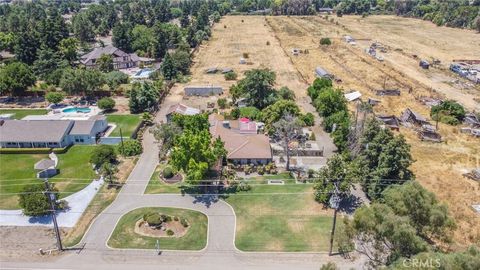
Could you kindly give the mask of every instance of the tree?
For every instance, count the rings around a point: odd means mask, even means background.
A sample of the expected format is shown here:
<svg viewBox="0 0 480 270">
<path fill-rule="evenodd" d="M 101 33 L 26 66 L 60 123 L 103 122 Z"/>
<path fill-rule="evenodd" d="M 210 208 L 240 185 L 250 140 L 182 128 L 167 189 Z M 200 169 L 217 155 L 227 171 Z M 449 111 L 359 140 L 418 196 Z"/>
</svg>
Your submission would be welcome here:
<svg viewBox="0 0 480 270">
<path fill-rule="evenodd" d="M 325 38 L 321 38 L 320 41 L 320 45 L 331 45 L 332 42 L 331 42 L 330 38 L 326 37 Z"/>
<path fill-rule="evenodd" d="M 341 90 L 337 89 L 327 88 L 320 92 L 318 96 L 314 101 L 314 105 L 321 116 L 327 117 L 337 112 L 342 111 L 347 111 L 347 102 Z"/>
<path fill-rule="evenodd" d="M 132 30 L 133 28 L 131 24 L 127 22 L 122 22 L 124 23 L 118 23 L 112 30 L 112 42 L 114 46 L 126 52 L 131 52 L 132 50 Z"/>
<path fill-rule="evenodd" d="M 349 165 L 345 158 L 338 154 L 336 154 L 327 161 L 327 165 L 323 167 L 318 171 L 317 176 L 314 182 L 315 200 L 327 206 L 329 205 L 329 201 L 335 190 L 335 183 L 337 186 L 339 191 L 342 192 L 340 196 L 345 197 L 346 194 L 349 194 L 352 184 L 352 180 L 348 172 L 349 169 Z"/>
<path fill-rule="evenodd" d="M 240 95 L 245 97 L 249 105 L 262 109 L 276 101 L 277 95 L 275 90 L 273 87 L 276 77 L 274 72 L 267 69 L 254 69 L 245 72 L 245 78 L 239 81 L 237 86 L 239 91 L 242 94 Z"/>
<path fill-rule="evenodd" d="M 218 105 L 220 109 L 225 109 L 227 105 L 227 100 L 225 98 L 221 98 L 217 100 L 217 105 Z"/>
<path fill-rule="evenodd" d="M 93 150 L 90 158 L 90 162 L 96 166 L 98 168 L 102 166 L 103 164 L 108 163 L 114 163 L 117 159 L 117 155 L 113 146 L 109 145 L 98 145 L 100 146 L 96 146 L 94 150 Z"/>
<path fill-rule="evenodd" d="M 153 29 L 148 27 L 144 25 L 135 25 L 135 26 L 132 30 L 132 50 L 136 52 L 140 52 L 149 56 L 153 56 L 153 53 L 155 45 L 156 40 L 155 38 Z"/>
<path fill-rule="evenodd" d="M 380 265 L 389 264 L 402 257 L 410 257 L 414 255 L 428 250 L 428 245 L 422 238 L 417 235 L 415 230 L 409 223 L 408 217 L 400 216 L 396 215 L 388 205 L 378 203 L 374 203 L 369 206 L 362 206 L 355 211 L 354 217 L 349 228 L 352 230 L 352 234 L 357 243 L 356 250 L 369 258 L 371 265 L 375 267 Z"/>
<path fill-rule="evenodd" d="M 133 156 L 141 154 L 143 152 L 143 148 L 141 142 L 137 140 L 127 140 L 123 144 L 118 145 L 118 149 L 120 154 L 124 156 Z"/>
<path fill-rule="evenodd" d="M 316 78 L 313 83 L 307 90 L 307 92 L 311 99 L 313 101 L 317 98 L 321 91 L 325 90 L 323 89 L 331 88 L 332 86 L 332 82 L 330 79 L 326 78 Z"/>
<path fill-rule="evenodd" d="M 104 75 L 106 83 L 111 91 L 115 90 L 122 84 L 127 84 L 129 80 L 129 76 L 126 74 L 120 71 L 113 71 L 106 73 L 105 76 Z"/>
<path fill-rule="evenodd" d="M 177 74 L 177 70 L 174 62 L 170 54 L 167 53 L 167 54 L 161 66 L 161 68 L 163 75 L 166 80 L 171 80 L 175 78 Z"/>
<path fill-rule="evenodd" d="M 295 150 L 291 143 L 298 140 L 298 138 L 302 136 L 302 128 L 298 123 L 297 118 L 292 116 L 293 115 L 286 113 L 288 114 L 283 115 L 281 119 L 273 123 L 273 129 L 276 135 L 279 139 L 282 144 L 286 157 L 286 171 L 290 170 L 290 159 L 291 153 Z"/>
<path fill-rule="evenodd" d="M 115 106 L 115 100 L 109 97 L 105 97 L 98 100 L 97 105 L 99 108 L 107 112 L 110 111 L 112 111 Z"/>
<path fill-rule="evenodd" d="M 384 191 L 383 196 L 384 203 L 390 207 L 395 214 L 408 217 L 411 226 L 415 228 L 417 234 L 424 239 L 432 241 L 450 242 L 452 230 L 456 227 L 453 220 L 449 215 L 447 207 L 439 203 L 434 194 L 425 189 L 417 181 L 410 181 L 400 186 L 393 186 Z"/>
<path fill-rule="evenodd" d="M 45 97 L 48 102 L 55 104 L 57 104 L 63 101 L 64 97 L 64 95 L 62 93 L 58 92 L 48 92 Z"/>
<path fill-rule="evenodd" d="M 166 151 L 170 149 L 173 145 L 174 141 L 174 139 L 177 135 L 181 134 L 182 130 L 175 122 L 169 122 L 164 124 L 158 125 L 153 129 L 153 133 L 156 140 L 161 143 L 161 148 Z"/>
<path fill-rule="evenodd" d="M 0 69 L 0 94 L 8 94 L 16 96 L 20 94 L 35 83 L 35 77 L 32 71 L 29 66 L 23 63 L 19 62 L 13 62 Z"/>
<path fill-rule="evenodd" d="M 54 72 L 58 69 L 62 69 L 66 68 L 68 64 L 66 61 L 62 60 L 60 55 L 56 52 L 51 49 L 46 47 L 43 47 L 37 51 L 38 55 L 37 59 L 33 62 L 33 69 L 36 75 L 41 79 L 47 81 L 58 81 L 58 78 L 52 78 L 52 76 L 58 75 Z"/>
<path fill-rule="evenodd" d="M 70 37 L 69 38 L 63 39 L 60 42 L 59 47 L 59 51 L 63 58 L 69 62 L 71 64 L 77 60 L 78 58 L 77 49 L 78 51 L 78 41 L 76 38 Z"/>
<path fill-rule="evenodd" d="M 181 72 L 183 74 L 188 74 L 191 63 L 191 60 L 189 52 L 184 50 L 176 50 L 171 56 L 173 62 L 176 70 L 177 72 Z"/>
<path fill-rule="evenodd" d="M 236 73 L 232 71 L 225 73 L 224 76 L 225 80 L 236 80 L 237 78 L 237 73 Z"/>
<path fill-rule="evenodd" d="M 94 26 L 92 23 L 88 18 L 86 13 L 84 12 L 80 12 L 73 16 L 72 21 L 72 26 L 73 32 L 76 38 L 82 43 L 93 41 L 95 34 L 94 30 L 95 30 Z"/>
<path fill-rule="evenodd" d="M 313 114 L 309 112 L 310 113 L 306 113 L 306 114 L 301 116 L 300 118 L 306 126 L 314 126 L 315 121 L 314 120 L 314 116 Z"/>
<path fill-rule="evenodd" d="M 147 126 L 151 126 L 154 122 L 154 119 L 151 113 L 147 112 L 144 112 L 141 117 L 142 122 Z"/>
<path fill-rule="evenodd" d="M 100 172 L 103 177 L 106 178 L 110 186 L 114 184 L 116 180 L 116 176 L 115 176 L 118 171 L 118 167 L 114 164 L 107 162 L 105 163 L 103 163 L 100 167 Z"/>
<path fill-rule="evenodd" d="M 144 83 L 135 83 L 132 88 L 130 92 L 129 106 L 131 113 L 139 113 L 144 112 L 150 110 L 154 107 L 157 106 L 159 94 L 159 90 L 155 85 L 151 83 L 146 82 Z"/>
<path fill-rule="evenodd" d="M 442 103 L 438 105 L 432 106 L 430 114 L 433 119 L 447 124 L 454 125 L 460 124 L 463 120 L 465 116 L 465 110 L 462 105 L 457 102 L 453 100 L 447 100 L 442 102 Z"/>
<path fill-rule="evenodd" d="M 38 32 L 32 29 L 28 29 L 28 30 L 22 33 L 18 33 L 15 44 L 14 49 L 15 57 L 20 61 L 29 65 L 33 63 L 36 59 L 37 55 L 37 51 L 40 46 L 40 42 L 38 36 Z"/>
<path fill-rule="evenodd" d="M 97 61 L 97 65 L 99 70 L 103 72 L 109 72 L 113 71 L 114 67 L 113 62 L 113 56 L 111 55 L 106 54 L 102 54 Z"/>
<path fill-rule="evenodd" d="M 283 87 L 279 89 L 278 94 L 280 98 L 287 100 L 295 100 L 295 96 L 294 92 L 287 87 Z"/>
<path fill-rule="evenodd" d="M 23 210 L 23 214 L 29 216 L 40 216 L 48 214 L 50 209 L 50 205 L 48 197 L 44 193 L 45 190 L 42 184 L 29 184 L 31 185 L 26 185 L 23 189 L 21 194 L 19 194 L 19 205 Z"/>
<path fill-rule="evenodd" d="M 265 128 L 268 132 L 272 131 L 273 124 L 288 115 L 293 116 L 291 117 L 296 117 L 300 115 L 300 110 L 298 106 L 294 101 L 290 100 L 279 100 L 262 110 L 262 117 L 265 124 Z"/>
<path fill-rule="evenodd" d="M 97 90 L 105 83 L 105 79 L 103 73 L 97 70 L 93 69 L 73 69 L 69 68 L 65 69 L 60 80 L 60 87 L 66 92 L 70 94 L 76 94 L 91 95 Z"/>
</svg>

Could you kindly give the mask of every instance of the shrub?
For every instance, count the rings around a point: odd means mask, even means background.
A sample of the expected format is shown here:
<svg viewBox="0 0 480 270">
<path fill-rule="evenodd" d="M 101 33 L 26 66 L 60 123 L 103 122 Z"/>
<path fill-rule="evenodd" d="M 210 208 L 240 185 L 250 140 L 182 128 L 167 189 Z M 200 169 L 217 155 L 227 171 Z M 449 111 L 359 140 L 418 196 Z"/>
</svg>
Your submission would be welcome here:
<svg viewBox="0 0 480 270">
<path fill-rule="evenodd" d="M 230 117 L 233 119 L 238 119 L 240 115 L 240 110 L 239 108 L 235 108 L 233 109 L 232 109 L 230 113 Z"/>
<path fill-rule="evenodd" d="M 227 100 L 225 98 L 221 98 L 217 100 L 217 105 L 220 107 L 218 108 L 225 109 L 227 105 Z"/>
<path fill-rule="evenodd" d="M 452 125 L 456 125 L 460 123 L 464 119 L 465 115 L 465 110 L 462 105 L 452 100 L 447 100 L 436 106 L 432 106 L 430 116 L 435 120 L 448 124 Z"/>
<path fill-rule="evenodd" d="M 186 228 L 186 227 L 190 226 L 189 225 L 186 219 L 182 218 L 180 221 L 181 225 Z"/>
<path fill-rule="evenodd" d="M 231 71 L 229 72 L 228 72 L 224 74 L 225 80 L 236 80 L 237 78 L 237 74 L 235 72 Z"/>
<path fill-rule="evenodd" d="M 48 92 L 45 97 L 48 102 L 55 104 L 57 104 L 63 101 L 64 97 L 64 95 L 62 93 L 58 92 Z"/>
<path fill-rule="evenodd" d="M 243 58 L 247 59 L 248 57 L 249 59 L 249 53 L 244 53 L 242 54 Z"/>
<path fill-rule="evenodd" d="M 179 218 L 176 216 L 174 216 L 173 220 L 175 221 L 179 221 Z"/>
<path fill-rule="evenodd" d="M 241 181 L 238 186 L 237 189 L 240 191 L 247 191 L 251 190 L 251 186 L 247 183 L 249 182 L 243 181 Z"/>
<path fill-rule="evenodd" d="M 116 161 L 117 157 L 117 155 L 113 146 L 109 145 L 98 145 L 100 146 L 96 146 L 91 155 L 90 162 L 98 167 L 99 167 L 105 163 L 112 163 Z"/>
<path fill-rule="evenodd" d="M 320 41 L 320 45 L 331 45 L 331 41 L 330 38 L 326 37 L 327 38 L 321 38 Z"/>
<path fill-rule="evenodd" d="M 123 143 L 123 145 L 119 143 L 118 148 L 119 152 L 124 156 L 133 156 L 141 154 L 143 151 L 142 145 L 140 141 L 136 140 L 128 140 Z"/>
<path fill-rule="evenodd" d="M 164 222 L 171 222 L 172 221 L 172 217 L 168 215 L 161 215 L 163 219 Z"/>
<path fill-rule="evenodd" d="M 270 44 L 269 40 L 268 42 L 267 40 L 266 45 L 269 46 Z"/>
<path fill-rule="evenodd" d="M 315 133 L 313 131 L 310 135 L 309 140 L 315 141 L 316 139 Z"/>
<path fill-rule="evenodd" d="M 98 107 L 103 110 L 108 111 L 112 111 L 115 106 L 115 102 L 112 98 L 108 97 L 103 97 L 105 98 L 101 98 L 97 103 Z"/>
<path fill-rule="evenodd" d="M 169 228 L 166 232 L 168 236 L 173 236 L 174 234 L 174 232 L 170 229 Z"/>
<path fill-rule="evenodd" d="M 314 115 L 312 113 L 308 113 L 306 114 L 301 116 L 301 120 L 305 123 L 306 126 L 313 126 L 314 124 Z"/>
<path fill-rule="evenodd" d="M 152 213 L 148 214 L 145 214 L 143 218 L 143 219 L 149 226 L 153 226 L 157 227 L 161 225 L 164 221 L 159 213 Z"/>
<path fill-rule="evenodd" d="M 172 178 L 174 176 L 173 169 L 170 167 L 166 167 L 163 171 L 163 177 L 166 179 Z"/>
</svg>

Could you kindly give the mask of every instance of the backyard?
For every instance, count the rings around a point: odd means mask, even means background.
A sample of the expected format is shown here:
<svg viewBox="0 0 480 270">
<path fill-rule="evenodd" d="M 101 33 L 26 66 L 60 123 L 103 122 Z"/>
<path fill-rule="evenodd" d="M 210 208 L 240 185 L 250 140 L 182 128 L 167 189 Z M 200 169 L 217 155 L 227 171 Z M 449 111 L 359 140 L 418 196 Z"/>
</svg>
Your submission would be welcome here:
<svg viewBox="0 0 480 270">
<path fill-rule="evenodd" d="M 115 114 L 110 114 L 108 115 L 107 116 L 107 121 L 111 124 L 115 124 L 116 128 L 114 129 L 110 135 L 110 137 L 120 137 L 120 128 L 122 131 L 122 136 L 125 137 L 130 137 L 135 130 L 136 128 L 139 124 L 141 120 L 139 115 L 131 114 L 127 115 Z"/>
<path fill-rule="evenodd" d="M 0 109 L 0 114 L 13 114 L 13 119 L 21 119 L 28 115 L 43 115 L 47 113 L 47 110 L 43 109 Z"/>
<path fill-rule="evenodd" d="M 156 242 L 158 240 L 161 250 L 200 250 L 204 248 L 207 242 L 208 220 L 206 216 L 200 212 L 183 209 L 156 207 L 142 208 L 134 210 L 124 215 L 119 221 L 108 242 L 108 245 L 113 248 L 155 249 Z M 142 235 L 135 232 L 136 223 L 143 218 L 144 214 L 152 213 L 157 212 L 163 214 L 186 219 L 189 225 L 185 235 L 178 237 L 151 237 Z"/>
<path fill-rule="evenodd" d="M 36 172 L 34 169 L 34 164 L 44 158 L 48 158 L 48 154 L 0 154 L 0 209 L 18 209 L 18 204 L 17 193 L 21 192 L 26 184 L 40 183 L 40 180 L 36 178 Z M 95 146 L 86 146 L 74 145 L 65 154 L 58 154 L 59 163 L 57 167 L 61 173 L 49 180 L 62 192 L 59 197 L 65 197 L 82 189 L 89 184 L 95 175 L 89 162 L 90 154 Z"/>
</svg>

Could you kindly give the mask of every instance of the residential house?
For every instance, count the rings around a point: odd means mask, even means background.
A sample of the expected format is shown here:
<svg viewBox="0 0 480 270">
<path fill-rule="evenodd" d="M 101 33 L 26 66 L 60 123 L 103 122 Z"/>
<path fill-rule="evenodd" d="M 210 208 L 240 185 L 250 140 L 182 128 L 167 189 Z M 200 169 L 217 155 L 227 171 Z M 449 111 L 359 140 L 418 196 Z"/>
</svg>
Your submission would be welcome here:
<svg viewBox="0 0 480 270">
<path fill-rule="evenodd" d="M 213 138 L 219 138 L 224 142 L 227 153 L 226 161 L 236 164 L 269 164 L 272 160 L 272 151 L 270 146 L 269 139 L 266 135 L 257 133 L 257 126 L 255 122 L 245 118 L 239 120 L 225 121 L 221 115 L 216 114 L 212 114 L 209 116 L 210 128 L 210 132 Z"/>
<path fill-rule="evenodd" d="M 74 144 L 95 144 L 99 136 L 109 127 L 105 116 L 101 115 L 97 115 L 85 120 L 0 120 L 0 148 L 62 148 Z"/>
<path fill-rule="evenodd" d="M 174 114 L 189 115 L 193 115 L 200 114 L 201 111 L 198 109 L 179 103 L 178 104 L 172 105 L 168 110 L 166 114 L 166 118 L 168 122 L 170 122 Z"/>
<path fill-rule="evenodd" d="M 97 68 L 97 62 L 99 58 L 103 55 L 111 55 L 113 59 L 113 69 L 124 69 L 136 67 L 143 65 L 151 64 L 155 59 L 140 57 L 134 53 L 130 54 L 123 51 L 111 45 L 103 47 L 99 47 L 84 55 L 80 57 L 80 62 L 88 68 Z"/>
</svg>

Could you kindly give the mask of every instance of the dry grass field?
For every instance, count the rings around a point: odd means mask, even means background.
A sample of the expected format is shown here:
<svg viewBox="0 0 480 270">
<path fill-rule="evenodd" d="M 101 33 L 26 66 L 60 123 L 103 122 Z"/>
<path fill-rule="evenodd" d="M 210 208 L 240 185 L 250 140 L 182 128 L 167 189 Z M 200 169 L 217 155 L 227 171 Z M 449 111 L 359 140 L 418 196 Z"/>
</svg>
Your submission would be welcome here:
<svg viewBox="0 0 480 270">
<path fill-rule="evenodd" d="M 474 99 L 480 96 L 478 87 L 471 87 L 467 90 L 456 88 L 444 82 L 436 81 L 429 78 L 429 73 L 417 68 L 418 60 L 411 60 L 408 55 L 414 52 L 424 58 L 432 57 L 441 59 L 443 63 L 458 58 L 471 58 L 480 56 L 479 35 L 470 31 L 437 27 L 429 23 L 412 19 L 406 19 L 385 16 L 362 19 L 358 17 L 344 16 L 338 24 L 319 17 L 267 17 L 268 25 L 272 28 L 284 51 L 289 53 L 292 48 L 307 49 L 310 53 L 297 56 L 288 55 L 304 79 L 311 83 L 314 79 L 314 70 L 316 66 L 322 66 L 342 81 L 335 84 L 346 91 L 357 90 L 362 93 L 364 100 L 369 97 L 380 99 L 381 103 L 374 109 L 376 113 L 399 115 L 407 106 L 429 118 L 429 109 L 418 101 L 419 97 L 444 97 L 457 99 L 470 109 L 474 109 L 479 105 Z M 459 133 L 457 128 L 439 124 L 439 131 L 444 139 L 444 143 L 434 144 L 420 141 L 413 131 L 404 128 L 400 129 L 412 147 L 412 155 L 416 161 L 412 168 L 420 182 L 427 188 L 437 194 L 438 198 L 447 204 L 457 222 L 458 228 L 455 233 L 455 239 L 462 246 L 480 242 L 480 216 L 474 212 L 471 205 L 480 202 L 480 187 L 478 183 L 464 178 L 461 174 L 480 165 L 480 140 Z M 385 61 L 379 62 L 364 53 L 361 42 L 355 47 L 347 44 L 340 38 L 346 35 L 351 35 L 355 37 L 380 42 L 391 48 L 384 56 Z M 373 91 L 381 88 L 399 88 L 402 92 L 401 97 L 376 97 Z M 331 37 L 333 42 L 331 46 L 319 47 L 320 37 Z M 449 77 L 448 72 L 440 67 L 430 72 Z M 436 85 L 446 86 L 440 91 Z"/>
</svg>

